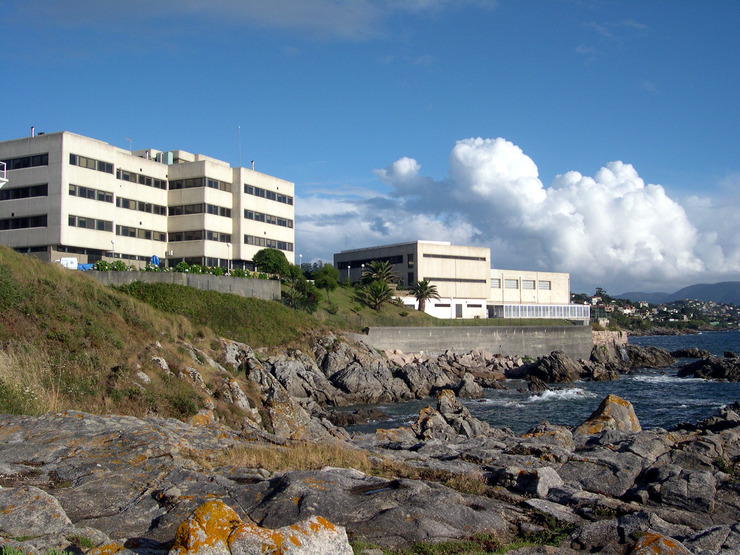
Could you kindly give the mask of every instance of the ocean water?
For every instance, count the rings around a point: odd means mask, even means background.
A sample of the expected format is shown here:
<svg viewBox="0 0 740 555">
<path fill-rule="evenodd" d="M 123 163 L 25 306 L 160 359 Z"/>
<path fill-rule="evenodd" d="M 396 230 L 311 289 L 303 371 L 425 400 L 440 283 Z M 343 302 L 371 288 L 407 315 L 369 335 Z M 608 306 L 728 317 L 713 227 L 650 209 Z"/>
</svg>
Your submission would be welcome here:
<svg viewBox="0 0 740 555">
<path fill-rule="evenodd" d="M 461 400 L 472 415 L 497 427 L 508 427 L 519 435 L 545 420 L 553 424 L 577 426 L 595 411 L 603 398 L 612 393 L 631 402 L 643 429 L 658 428 L 669 428 L 683 422 L 694 422 L 712 415 L 721 407 L 740 400 L 740 383 L 724 383 L 691 378 L 677 378 L 678 368 L 693 360 L 680 358 L 673 367 L 662 369 L 638 369 L 635 374 L 621 376 L 618 380 L 607 382 L 577 382 L 538 394 L 529 394 L 524 381 L 508 380 L 506 384 L 509 390 L 486 390 L 485 398 L 478 400 Z M 670 336 L 647 336 L 630 338 L 630 342 L 639 345 L 653 345 L 673 351 L 682 348 L 695 347 L 707 350 L 720 357 L 726 351 L 740 352 L 740 331 L 726 332 L 711 332 L 694 335 Z M 420 409 L 429 405 L 436 406 L 436 399 L 430 399 L 391 405 L 380 405 L 376 407 L 392 416 L 389 420 L 351 428 L 349 430 L 369 432 L 379 428 L 391 428 L 414 423 Z"/>
</svg>

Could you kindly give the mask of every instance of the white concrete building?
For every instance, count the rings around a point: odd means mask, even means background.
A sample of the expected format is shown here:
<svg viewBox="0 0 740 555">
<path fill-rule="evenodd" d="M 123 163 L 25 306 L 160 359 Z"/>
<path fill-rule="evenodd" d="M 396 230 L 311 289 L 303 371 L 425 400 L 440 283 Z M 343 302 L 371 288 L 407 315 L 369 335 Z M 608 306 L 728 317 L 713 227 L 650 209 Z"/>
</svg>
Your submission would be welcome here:
<svg viewBox="0 0 740 555">
<path fill-rule="evenodd" d="M 343 279 L 358 281 L 365 265 L 374 260 L 384 260 L 392 264 L 399 279 L 398 295 L 405 304 L 418 308 L 416 300 L 406 288 L 424 279 L 436 286 L 441 299 L 428 301 L 424 311 L 438 318 L 540 318 L 589 320 L 589 307 L 570 304 L 570 281 L 568 273 L 536 272 L 491 269 L 490 248 L 455 246 L 447 242 L 418 241 L 413 242 L 342 251 L 334 255 L 334 264 Z"/>
<path fill-rule="evenodd" d="M 294 187 L 293 183 L 205 156 L 177 150 L 164 152 L 151 149 L 131 152 L 94 139 L 67 132 L 59 132 L 0 142 L 0 161 L 5 163 L 8 183 L 0 189 L 0 243 L 49 261 L 71 256 L 77 257 L 80 263 L 118 259 L 138 267 L 144 266 L 154 256 L 171 266 L 183 261 L 211 266 L 250 268 L 253 254 L 266 246 L 283 250 L 290 261 L 294 257 Z"/>
</svg>

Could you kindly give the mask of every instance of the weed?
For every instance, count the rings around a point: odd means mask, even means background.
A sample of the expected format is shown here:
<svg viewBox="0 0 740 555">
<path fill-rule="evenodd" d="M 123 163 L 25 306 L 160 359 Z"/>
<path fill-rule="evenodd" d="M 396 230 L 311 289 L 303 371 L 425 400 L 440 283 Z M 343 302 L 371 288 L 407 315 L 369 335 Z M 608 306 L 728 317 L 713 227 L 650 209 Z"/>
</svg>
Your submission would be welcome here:
<svg viewBox="0 0 740 555">
<path fill-rule="evenodd" d="M 76 547 L 81 548 L 88 549 L 93 548 L 95 544 L 93 540 L 88 537 L 81 534 L 73 534 L 75 535 L 66 536 L 66 538 L 70 543 Z"/>
</svg>

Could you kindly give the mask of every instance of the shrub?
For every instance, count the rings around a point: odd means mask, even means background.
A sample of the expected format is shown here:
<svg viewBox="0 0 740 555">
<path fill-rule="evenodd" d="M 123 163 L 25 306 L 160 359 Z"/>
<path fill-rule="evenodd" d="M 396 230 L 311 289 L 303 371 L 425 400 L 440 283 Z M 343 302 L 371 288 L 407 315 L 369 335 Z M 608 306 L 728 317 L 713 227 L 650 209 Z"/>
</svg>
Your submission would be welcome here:
<svg viewBox="0 0 740 555">
<path fill-rule="evenodd" d="M 189 272 L 190 266 L 185 261 L 181 261 L 175 266 L 174 271 L 177 272 L 184 273 Z"/>
</svg>

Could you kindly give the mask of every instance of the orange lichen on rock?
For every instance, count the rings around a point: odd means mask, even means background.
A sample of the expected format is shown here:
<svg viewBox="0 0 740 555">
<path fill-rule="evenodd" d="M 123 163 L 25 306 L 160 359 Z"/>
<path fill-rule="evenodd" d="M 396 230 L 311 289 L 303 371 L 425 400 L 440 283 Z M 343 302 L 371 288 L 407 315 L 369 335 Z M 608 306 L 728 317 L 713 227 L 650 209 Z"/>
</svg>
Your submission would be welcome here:
<svg viewBox="0 0 740 555">
<path fill-rule="evenodd" d="M 123 545 L 117 542 L 109 542 L 96 547 L 87 552 L 87 555 L 113 555 L 122 551 L 126 549 Z"/>
<path fill-rule="evenodd" d="M 226 555 L 230 553 L 229 546 L 229 537 L 235 529 L 242 525 L 242 521 L 235 511 L 220 500 L 214 500 L 206 503 L 197 508 L 178 528 L 170 555 L 191 555 L 203 553 L 213 554 L 222 553 Z"/>
<path fill-rule="evenodd" d="M 577 434 L 594 434 L 609 430 L 631 431 L 640 432 L 642 429 L 633 407 L 631 403 L 617 396 L 609 394 L 601 403 L 595 412 L 573 432 Z"/>
<path fill-rule="evenodd" d="M 245 523 L 234 531 L 230 539 L 230 545 L 231 553 L 239 555 L 266 554 L 276 555 L 332 553 L 338 555 L 352 555 L 352 549 L 348 542 L 345 529 L 334 525 L 323 517 L 315 516 L 309 519 L 296 524 L 273 530 L 260 527 L 252 522 Z"/>
<path fill-rule="evenodd" d="M 691 552 L 685 546 L 673 539 L 654 532 L 646 532 L 640 536 L 632 550 L 630 555 L 687 555 Z"/>
</svg>

